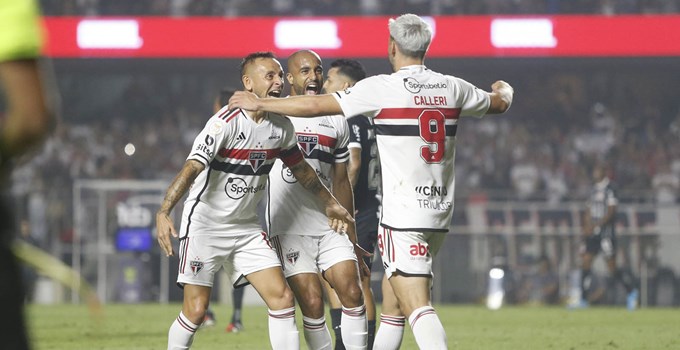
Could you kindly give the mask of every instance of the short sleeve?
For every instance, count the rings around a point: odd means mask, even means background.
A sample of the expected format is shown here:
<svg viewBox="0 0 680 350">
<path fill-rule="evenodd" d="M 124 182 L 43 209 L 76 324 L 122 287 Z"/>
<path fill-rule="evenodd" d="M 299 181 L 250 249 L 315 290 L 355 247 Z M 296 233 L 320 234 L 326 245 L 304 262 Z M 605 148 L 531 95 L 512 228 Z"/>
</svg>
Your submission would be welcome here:
<svg viewBox="0 0 680 350">
<path fill-rule="evenodd" d="M 378 105 L 375 97 L 376 83 L 383 76 L 373 76 L 357 82 L 353 87 L 348 88 L 343 91 L 337 91 L 332 95 L 338 102 L 343 112 L 344 116 L 348 118 L 362 114 L 372 119 L 381 109 Z"/>
<path fill-rule="evenodd" d="M 208 166 L 227 139 L 229 132 L 228 130 L 229 124 L 217 117 L 213 117 L 208 120 L 205 126 L 194 140 L 191 152 L 187 158 L 187 160 L 193 159 L 198 161 L 207 166 Z"/>
<path fill-rule="evenodd" d="M 361 121 L 367 119 L 359 116 L 358 116 L 347 119 L 347 122 L 349 130 L 349 139 L 348 148 L 357 148 L 362 149 L 361 141 L 362 143 L 362 132 Z"/>
<path fill-rule="evenodd" d="M 350 132 L 349 127 L 344 117 L 338 115 L 338 116 L 331 117 L 336 128 L 337 132 L 337 142 L 336 147 L 334 153 L 334 159 L 335 163 L 341 163 L 349 161 L 349 152 L 348 148 L 350 137 Z"/>
<path fill-rule="evenodd" d="M 38 6 L 34 0 L 2 0 L 0 3 L 0 62 L 5 61 L 21 59 L 35 58 L 40 55 L 42 46 L 41 25 L 40 26 Z"/>
<path fill-rule="evenodd" d="M 461 116 L 469 116 L 480 117 L 487 113 L 490 106 L 490 97 L 488 93 L 478 88 L 472 84 L 460 78 L 451 77 L 456 87 L 457 85 L 458 95 L 457 94 L 458 104 L 461 108 Z"/>
</svg>

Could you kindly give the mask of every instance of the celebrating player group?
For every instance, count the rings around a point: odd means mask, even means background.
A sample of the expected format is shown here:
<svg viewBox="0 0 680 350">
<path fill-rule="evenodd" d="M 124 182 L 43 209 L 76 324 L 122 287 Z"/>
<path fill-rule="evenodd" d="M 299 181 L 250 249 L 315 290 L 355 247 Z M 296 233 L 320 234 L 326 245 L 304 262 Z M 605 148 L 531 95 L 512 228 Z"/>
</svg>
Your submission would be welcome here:
<svg viewBox="0 0 680 350">
<path fill-rule="evenodd" d="M 423 62 L 433 36 L 428 24 L 416 15 L 408 14 L 389 20 L 388 57 L 394 73 L 366 77 L 359 62 L 348 60 L 333 61 L 324 84 L 322 59 L 312 50 L 301 50 L 288 57 L 287 74 L 272 53 L 259 52 L 248 55 L 241 63 L 242 91 L 237 91 L 223 108 L 211 117 L 197 136 L 185 164 L 168 189 L 156 218 L 159 245 L 168 256 L 175 255 L 172 238 L 179 238 L 179 269 L 177 282 L 184 290 L 183 308 L 169 330 L 168 349 L 188 349 L 206 313 L 215 274 L 222 266 L 231 269 L 235 287 L 251 283 L 269 308 L 269 337 L 273 349 L 299 349 L 300 343 L 295 320 L 295 300 L 301 308 L 305 341 L 310 349 L 332 349 L 331 338 L 324 319 L 323 286 L 327 286 L 336 338 L 335 349 L 399 349 L 407 319 L 420 349 L 447 349 L 447 338 L 443 326 L 431 304 L 432 261 L 443 242 L 452 218 L 454 197 L 454 158 L 458 117 L 504 113 L 512 104 L 513 88 L 504 81 L 494 82 L 489 93 L 459 78 L 428 70 Z M 375 308 L 368 282 L 370 255 L 377 244 L 385 271 L 382 311 L 375 336 Z M 175 229 L 169 213 L 187 192 L 179 230 Z M 265 228 L 259 224 L 256 206 L 266 192 Z M 286 79 L 291 86 L 291 96 L 280 99 Z"/>
</svg>

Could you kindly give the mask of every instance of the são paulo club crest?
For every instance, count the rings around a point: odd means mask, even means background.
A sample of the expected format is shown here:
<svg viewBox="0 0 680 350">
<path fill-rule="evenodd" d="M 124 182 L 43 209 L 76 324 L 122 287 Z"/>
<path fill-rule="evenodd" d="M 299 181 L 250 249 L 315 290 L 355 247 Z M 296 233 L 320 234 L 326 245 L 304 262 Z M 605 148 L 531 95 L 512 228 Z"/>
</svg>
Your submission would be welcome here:
<svg viewBox="0 0 680 350">
<path fill-rule="evenodd" d="M 295 265 L 300 255 L 300 251 L 296 251 L 291 248 L 292 249 L 289 249 L 287 255 L 286 253 L 286 258 L 289 263 L 293 265 Z"/>
<path fill-rule="evenodd" d="M 314 134 L 310 134 L 298 133 L 297 136 L 297 140 L 300 147 L 306 156 L 310 156 L 313 150 L 317 147 L 318 143 L 318 135 Z"/>
<path fill-rule="evenodd" d="M 194 276 L 195 276 L 203 269 L 204 265 L 204 263 L 197 258 L 198 259 L 190 261 L 190 267 Z"/>
<path fill-rule="evenodd" d="M 248 159 L 253 170 L 253 172 L 257 172 L 257 171 L 265 162 L 267 158 L 267 152 L 265 151 L 250 151 L 249 154 Z"/>
</svg>

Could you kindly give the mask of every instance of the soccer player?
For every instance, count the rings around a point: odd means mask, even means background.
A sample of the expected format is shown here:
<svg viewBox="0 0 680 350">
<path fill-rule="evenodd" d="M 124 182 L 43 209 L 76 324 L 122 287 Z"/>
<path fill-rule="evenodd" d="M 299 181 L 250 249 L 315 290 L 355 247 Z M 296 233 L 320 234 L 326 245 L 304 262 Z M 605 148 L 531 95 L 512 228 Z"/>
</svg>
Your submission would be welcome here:
<svg viewBox="0 0 680 350">
<path fill-rule="evenodd" d="M 0 30 L 0 92 L 4 95 L 7 107 L 0 126 L 0 176 L 5 176 L 10 172 L 12 161 L 22 156 L 42 143 L 49 133 L 54 118 L 53 107 L 46 91 L 48 80 L 45 72 L 41 71 L 38 61 L 42 45 L 38 6 L 34 0 L 0 1 L 0 22 L 3 26 Z M 0 284 L 0 304 L 4 321 L 0 331 L 1 348 L 23 350 L 29 348 L 25 322 L 24 310 L 25 292 L 22 281 L 21 268 L 11 248 L 16 230 L 13 220 L 14 216 L 10 204 L 0 203 L 0 274 L 4 280 Z"/>
<path fill-rule="evenodd" d="M 377 197 L 377 189 L 380 181 L 374 127 L 370 118 L 361 115 L 346 119 L 350 130 L 348 147 L 350 154 L 348 169 L 348 173 L 354 196 L 356 229 L 358 245 L 368 252 L 373 252 L 377 241 L 379 201 Z M 344 90 L 366 77 L 365 69 L 357 60 L 341 59 L 332 62 L 323 86 L 323 92 L 331 93 Z M 329 301 L 331 320 L 336 339 L 335 350 L 344 350 L 341 328 L 341 305 L 336 293 L 327 282 L 323 284 Z M 370 284 L 370 275 L 364 273 L 361 280 L 366 308 L 368 329 L 368 349 L 372 349 L 376 323 L 376 312 L 374 299 Z M 363 256 L 364 261 L 370 271 L 372 264 L 371 256 Z"/>
<path fill-rule="evenodd" d="M 292 175 L 289 165 L 276 161 L 270 178 L 266 218 L 269 237 L 279 253 L 284 274 L 295 295 L 303 315 L 305 339 L 310 349 L 330 349 L 333 343 L 324 318 L 323 289 L 318 275 L 319 271 L 337 292 L 343 305 L 342 330 L 350 349 L 365 349 L 367 342 L 365 306 L 361 289 L 357 258 L 361 251 L 355 252 L 356 235 L 354 225 L 350 225 L 347 235 L 340 235 L 328 228 L 323 210 L 323 203 L 316 197 L 303 190 Z M 307 119 L 291 118 L 297 137 L 297 141 L 304 155 L 326 186 L 330 187 L 342 206 L 353 212 L 353 194 L 347 171 L 349 130 L 343 115 L 333 115 Z M 322 61 L 314 51 L 303 50 L 294 53 L 288 59 L 288 70 L 286 77 L 291 87 L 291 96 L 320 94 L 323 84 L 323 72 Z"/>
<path fill-rule="evenodd" d="M 242 307 L 245 288 L 241 287 L 242 288 L 232 288 L 232 302 L 233 308 L 231 320 L 225 329 L 226 332 L 231 332 L 236 333 L 243 330 L 242 317 Z M 217 113 L 221 109 L 228 104 L 228 99 L 232 96 L 235 91 L 235 89 L 225 87 L 221 89 L 218 95 L 215 99 L 213 109 L 213 113 Z M 216 319 L 213 311 L 208 307 L 202 326 L 210 327 L 215 325 Z"/>
<path fill-rule="evenodd" d="M 191 344 L 195 333 L 205 316 L 215 272 L 228 263 L 233 269 L 234 287 L 250 282 L 262 297 L 269 309 L 269 333 L 271 345 L 274 349 L 299 349 L 299 339 L 294 316 L 295 312 L 293 295 L 284 278 L 277 255 L 258 222 L 256 206 L 264 191 L 269 172 L 275 159 L 280 157 L 303 187 L 318 196 L 328 218 L 327 222 L 334 231 L 344 232 L 353 220 L 351 216 L 330 193 L 303 157 L 296 143 L 293 126 L 287 118 L 269 112 L 249 112 L 239 109 L 229 110 L 226 106 L 212 116 L 197 137 L 185 164 L 168 189 L 156 217 L 158 241 L 163 251 L 169 256 L 175 255 L 170 236 L 179 238 L 179 267 L 177 283 L 184 288 L 184 298 L 181 312 L 170 328 L 168 338 L 168 349 L 187 349 Z M 241 75 L 244 88 L 262 98 L 279 97 L 284 85 L 281 65 L 271 52 L 257 52 L 245 57 L 241 64 Z M 169 215 L 176 204 L 187 193 L 180 228 L 177 232 Z"/>
<path fill-rule="evenodd" d="M 592 262 L 599 252 L 603 253 L 605 257 L 609 274 L 615 280 L 619 281 L 625 288 L 627 292 L 627 308 L 634 311 L 637 307 L 638 293 L 633 277 L 627 270 L 616 268 L 616 253 L 617 243 L 615 231 L 616 219 L 616 210 L 618 202 L 615 191 L 606 173 L 606 167 L 602 164 L 596 164 L 592 171 L 592 176 L 595 183 L 591 191 L 589 199 L 586 204 L 586 209 L 583 216 L 583 240 L 581 248 L 581 260 L 582 264 L 581 279 L 581 301 L 574 307 L 588 307 L 589 293 L 592 277 Z M 611 277 L 607 286 L 613 285 Z"/>
<path fill-rule="evenodd" d="M 486 92 L 461 79 L 431 71 L 424 66 L 424 58 L 432 37 L 432 31 L 424 20 L 414 14 L 406 14 L 389 20 L 388 58 L 394 70 L 393 74 L 368 77 L 342 92 L 317 96 L 292 97 L 285 99 L 264 99 L 252 94 L 237 92 L 230 100 L 230 106 L 249 110 L 275 112 L 292 116 L 305 117 L 342 113 L 347 117 L 362 114 L 374 119 L 381 171 L 382 205 L 378 244 L 387 277 L 391 288 L 383 292 L 384 298 L 392 298 L 398 302 L 391 305 L 383 304 L 381 325 L 376 335 L 374 349 L 397 349 L 403 334 L 404 317 L 408 318 L 418 346 L 422 349 L 447 349 L 445 331 L 431 303 L 430 289 L 432 282 L 432 259 L 443 242 L 452 218 L 454 191 L 454 152 L 458 118 L 462 116 L 481 116 L 485 114 L 505 112 L 510 106 L 513 98 L 513 88 L 503 80 L 491 84 L 492 92 Z"/>
</svg>

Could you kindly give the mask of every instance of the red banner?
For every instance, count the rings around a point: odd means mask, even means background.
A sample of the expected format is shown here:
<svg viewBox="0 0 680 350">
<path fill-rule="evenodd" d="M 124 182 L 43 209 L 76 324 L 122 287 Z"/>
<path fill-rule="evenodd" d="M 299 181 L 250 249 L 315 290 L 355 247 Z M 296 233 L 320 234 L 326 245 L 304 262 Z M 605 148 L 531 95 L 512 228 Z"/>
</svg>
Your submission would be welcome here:
<svg viewBox="0 0 680 350">
<path fill-rule="evenodd" d="M 301 48 L 310 48 L 327 57 L 351 57 L 364 58 L 385 57 L 387 50 L 387 17 L 325 17 L 297 18 L 259 17 L 237 18 L 193 17 L 187 18 L 151 17 L 112 18 L 108 17 L 45 17 L 45 23 L 48 39 L 46 55 L 57 58 L 120 58 L 240 58 L 254 51 L 272 51 L 281 57 Z M 680 56 L 680 15 L 658 16 L 532 16 L 526 17 L 456 16 L 426 17 L 436 33 L 428 57 L 649 57 Z"/>
</svg>

